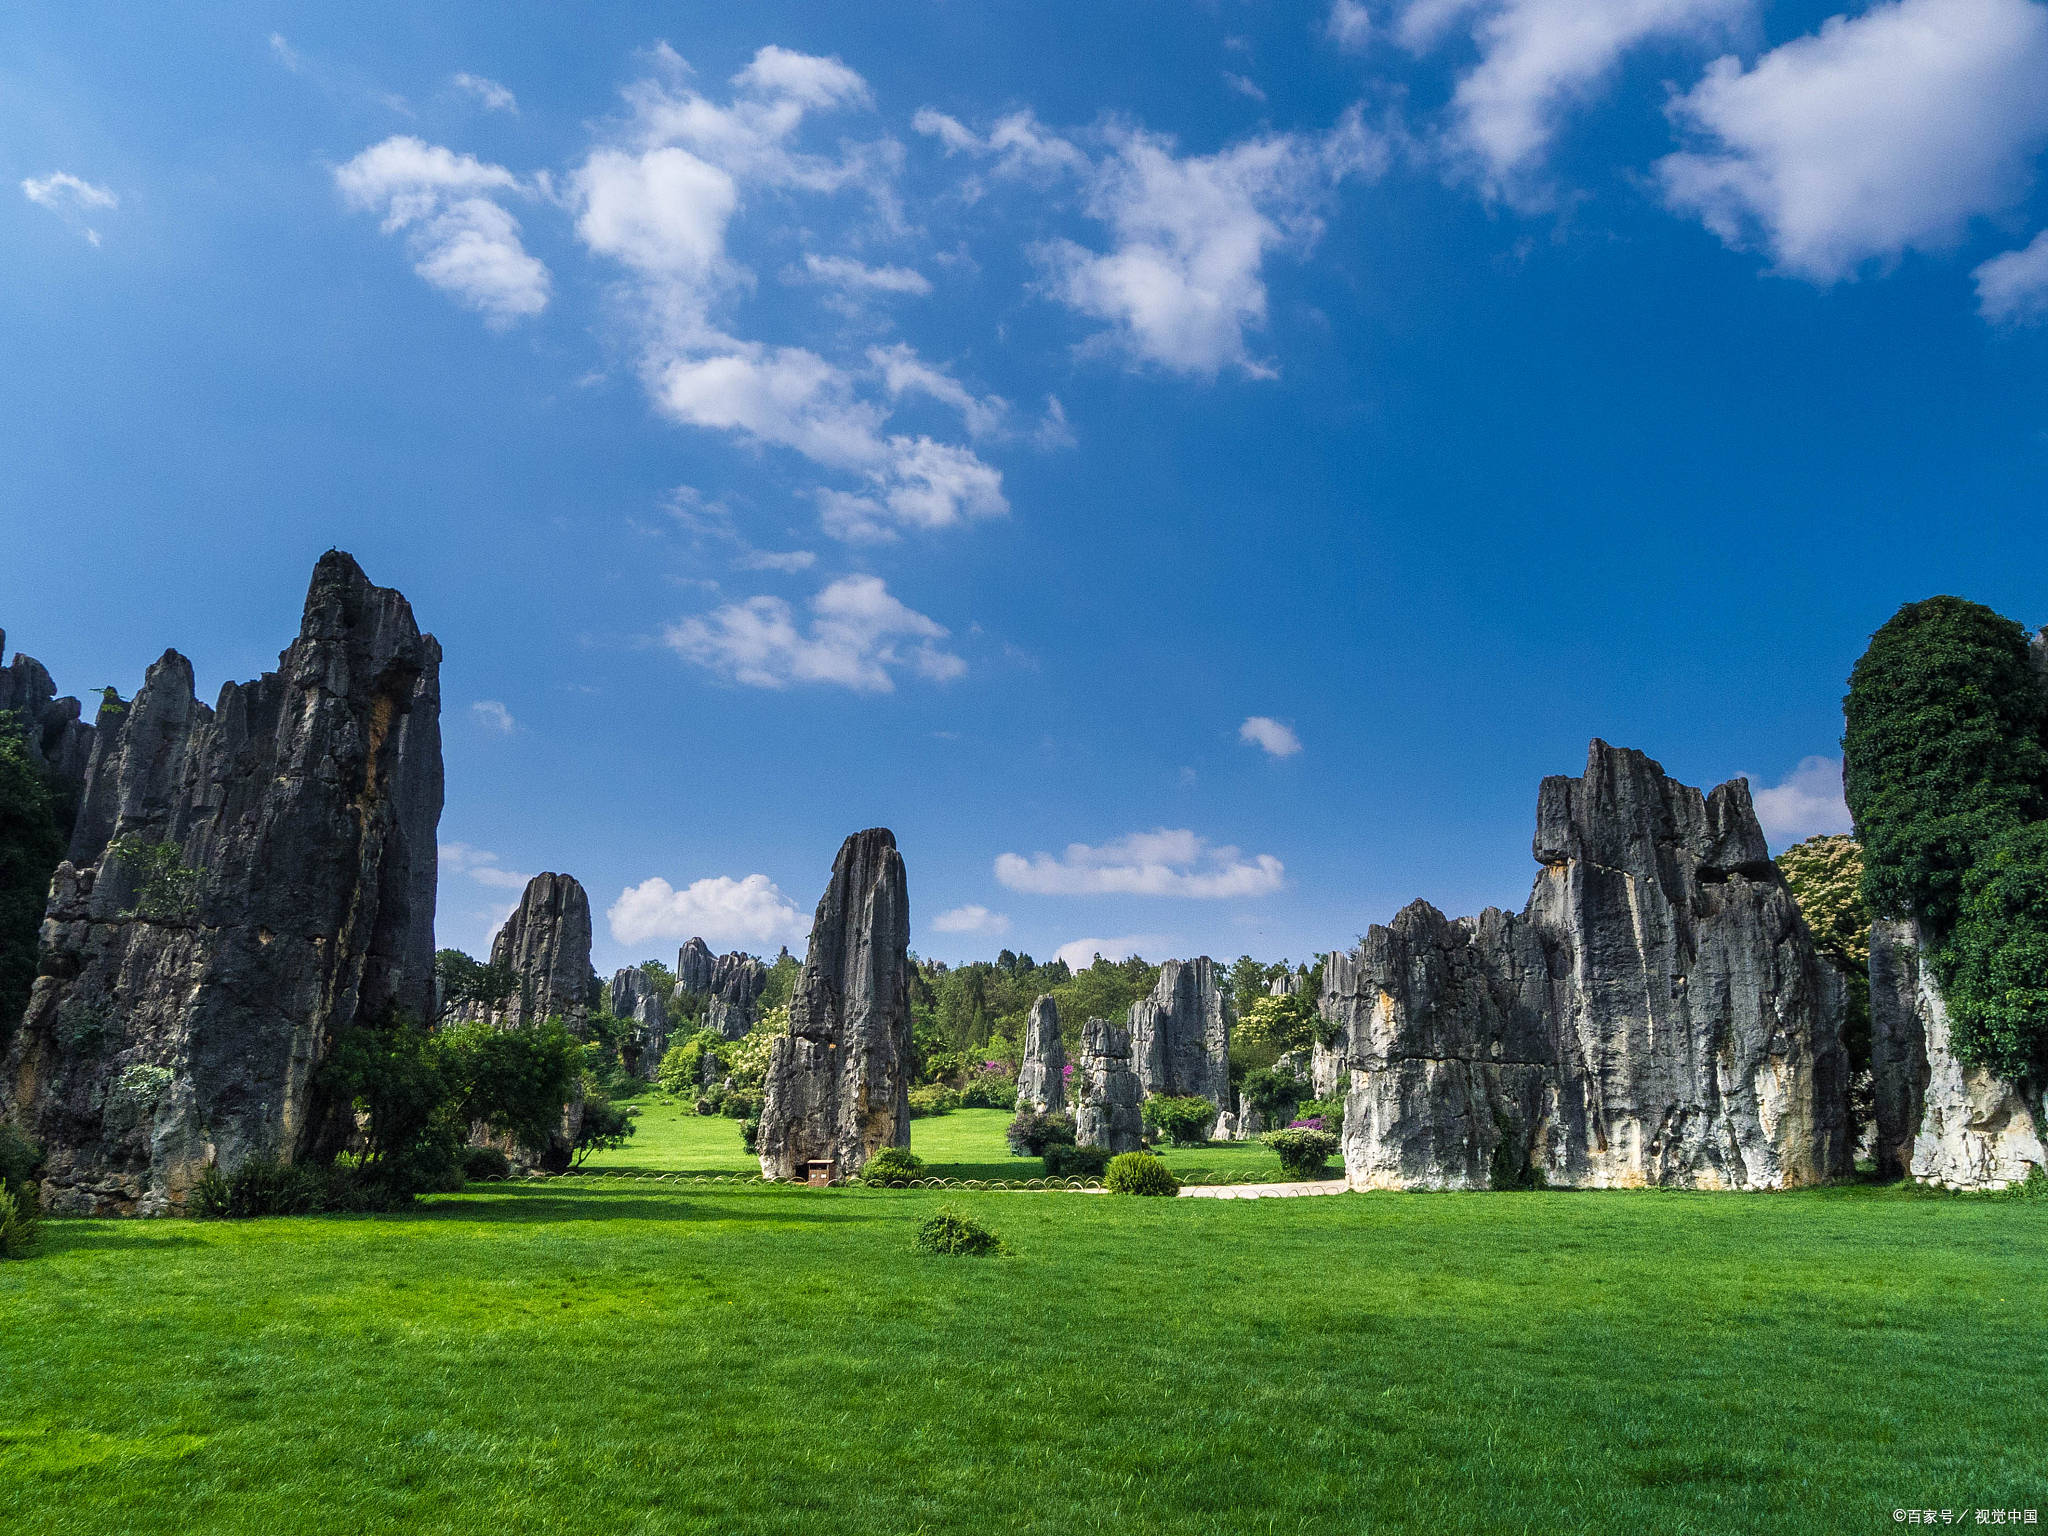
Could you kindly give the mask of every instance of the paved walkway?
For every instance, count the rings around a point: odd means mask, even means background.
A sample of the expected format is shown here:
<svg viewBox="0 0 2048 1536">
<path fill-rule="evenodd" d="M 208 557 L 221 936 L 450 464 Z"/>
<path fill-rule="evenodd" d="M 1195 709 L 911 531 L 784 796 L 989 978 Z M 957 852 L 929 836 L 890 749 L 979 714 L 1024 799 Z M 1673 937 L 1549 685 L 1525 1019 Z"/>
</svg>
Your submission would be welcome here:
<svg viewBox="0 0 2048 1536">
<path fill-rule="evenodd" d="M 1347 1184 L 1343 1179 L 1282 1183 L 1255 1183 L 1215 1186 L 1184 1186 L 1178 1193 L 1184 1198 L 1243 1199 L 1328 1195 L 1346 1192 Z"/>
</svg>

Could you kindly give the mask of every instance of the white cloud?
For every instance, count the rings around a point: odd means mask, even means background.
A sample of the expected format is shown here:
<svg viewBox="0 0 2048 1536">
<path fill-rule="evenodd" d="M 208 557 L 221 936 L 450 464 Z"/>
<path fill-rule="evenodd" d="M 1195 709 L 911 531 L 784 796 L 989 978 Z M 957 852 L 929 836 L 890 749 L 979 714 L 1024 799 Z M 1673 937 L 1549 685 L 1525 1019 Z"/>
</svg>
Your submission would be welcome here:
<svg viewBox="0 0 2048 1536">
<path fill-rule="evenodd" d="M 502 733 L 511 734 L 516 728 L 516 723 L 508 708 L 498 700 L 477 700 L 470 707 L 472 712 L 482 723 Z"/>
<path fill-rule="evenodd" d="M 809 931 L 809 922 L 766 875 L 756 873 L 737 880 L 724 876 L 699 879 L 680 891 L 658 876 L 624 889 L 607 912 L 611 935 L 621 945 L 639 945 L 662 939 L 680 942 L 699 935 L 716 948 L 720 945 L 802 943 Z"/>
<path fill-rule="evenodd" d="M 971 904 L 955 908 L 940 914 L 931 921 L 932 930 L 940 933 L 997 936 L 1007 932 L 1010 926 L 1010 919 L 1005 915 L 993 912 L 984 906 Z"/>
<path fill-rule="evenodd" d="M 1086 895 L 1115 894 L 1217 899 L 1248 898 L 1270 894 L 1281 887 L 1285 867 L 1278 858 L 1264 853 L 1246 861 L 1234 846 L 1212 846 L 1191 831 L 1162 829 L 1147 833 L 1136 833 L 1102 846 L 1071 843 L 1060 858 L 1041 852 L 1027 858 L 1008 852 L 995 859 L 995 876 L 1005 887 L 1024 893 L 1044 895 Z"/>
<path fill-rule="evenodd" d="M 1323 26 L 1329 39 L 1341 49 L 1355 52 L 1364 50 L 1371 35 L 1372 27 L 1370 14 L 1360 0 L 1333 0 Z"/>
<path fill-rule="evenodd" d="M 1074 940 L 1059 947 L 1054 958 L 1066 963 L 1071 971 L 1078 971 L 1090 967 L 1097 956 L 1112 962 L 1148 954 L 1165 958 L 1170 954 L 1173 942 L 1171 935 L 1138 934 L 1112 938 L 1084 938 Z"/>
<path fill-rule="evenodd" d="M 460 842 L 439 844 L 437 850 L 439 866 L 444 873 L 461 874 L 478 884 L 497 889 L 523 890 L 532 877 L 528 874 L 515 872 L 501 867 L 498 854 Z"/>
<path fill-rule="evenodd" d="M 867 353 L 869 361 L 880 372 L 886 390 L 893 400 L 907 393 L 922 394 L 958 410 L 970 435 L 978 439 L 1000 434 L 1010 409 L 1008 402 L 998 396 L 977 397 L 946 371 L 924 361 L 908 344 L 898 343 L 888 347 L 871 347 Z"/>
<path fill-rule="evenodd" d="M 678 656 L 749 686 L 781 689 L 796 683 L 830 683 L 863 692 L 893 692 L 896 672 L 904 669 L 933 681 L 948 681 L 966 672 L 966 662 L 936 644 L 949 634 L 943 626 L 899 602 L 876 576 L 848 576 L 831 583 L 809 602 L 813 618 L 800 630 L 791 606 L 779 598 L 759 596 L 665 628 L 664 641 Z"/>
<path fill-rule="evenodd" d="M 491 79 L 467 72 L 459 72 L 451 79 L 455 87 L 475 97 L 486 111 L 501 111 L 517 115 L 518 109 L 515 95 L 510 89 Z"/>
<path fill-rule="evenodd" d="M 826 257 L 812 253 L 805 256 L 805 269 L 814 280 L 850 291 L 920 295 L 929 295 L 933 285 L 924 275 L 911 268 L 896 266 L 871 267 L 851 258 L 838 256 Z"/>
<path fill-rule="evenodd" d="M 757 548 L 740 535 L 734 526 L 730 508 L 722 501 L 707 501 L 697 488 L 685 485 L 676 487 L 664 500 L 665 507 L 676 521 L 692 533 L 730 545 L 733 564 L 739 569 L 796 572 L 809 569 L 817 563 L 816 552 L 808 550 L 772 551 Z"/>
<path fill-rule="evenodd" d="M 24 179 L 20 184 L 24 195 L 29 201 L 56 213 L 79 231 L 88 242 L 97 248 L 102 240 L 97 229 L 83 223 L 83 215 L 94 209 L 112 210 L 118 207 L 118 197 L 110 190 L 63 171 L 56 171 L 46 177 Z"/>
<path fill-rule="evenodd" d="M 1322 228 L 1321 213 L 1336 184 L 1348 175 L 1375 173 L 1384 161 L 1384 147 L 1365 132 L 1355 110 L 1324 135 L 1273 134 L 1247 140 L 1207 156 L 1177 156 L 1173 139 L 1121 124 L 1104 129 L 1105 153 L 1093 160 L 1073 143 L 1045 134 L 1026 113 L 1004 119 L 982 140 L 942 113 L 919 113 L 918 125 L 948 147 L 994 157 L 997 171 L 1040 175 L 1069 170 L 1083 178 L 1086 211 L 1111 231 L 1110 249 L 1098 252 L 1066 238 L 1045 243 L 1038 251 L 1052 297 L 1110 326 L 1095 342 L 1122 349 L 1134 360 L 1205 379 L 1229 367 L 1260 378 L 1274 375 L 1274 367 L 1251 356 L 1246 333 L 1264 328 L 1269 303 L 1262 268 L 1270 251 L 1307 248 Z"/>
<path fill-rule="evenodd" d="M 1978 266 L 1973 274 L 1977 290 L 1980 314 L 1989 322 L 2022 323 L 2048 319 L 2048 230 L 2042 231 L 2024 248 L 2001 254 Z"/>
<path fill-rule="evenodd" d="M 417 273 L 500 328 L 546 308 L 551 279 L 546 266 L 523 250 L 517 222 L 492 195 L 526 190 L 510 170 L 399 134 L 363 151 L 335 172 L 337 185 L 352 208 L 381 213 L 384 233 L 406 230 Z"/>
<path fill-rule="evenodd" d="M 297 74 L 302 68 L 302 58 L 281 33 L 274 32 L 269 35 L 268 41 L 272 54 L 285 69 Z"/>
<path fill-rule="evenodd" d="M 1781 849 L 1815 835 L 1852 832 L 1853 823 L 1844 799 L 1841 760 L 1818 755 L 1805 757 L 1778 785 L 1751 790 L 1761 826 L 1772 846 Z"/>
<path fill-rule="evenodd" d="M 1297 734 L 1288 726 L 1270 717 L 1256 716 L 1247 718 L 1239 728 L 1240 741 L 1257 745 L 1273 758 L 1284 758 L 1302 751 L 1302 745 Z"/>
<path fill-rule="evenodd" d="M 2032 181 L 2031 159 L 2048 137 L 2048 11 L 2029 0 L 1899 0 L 1828 20 L 1819 31 L 1768 52 L 1747 70 L 1732 56 L 1715 61 L 1697 87 L 1671 104 L 1674 121 L 1701 137 L 1702 147 L 1667 156 L 1657 166 L 1668 206 L 1695 215 L 1730 247 L 1761 246 L 1780 271 L 1826 283 L 1852 275 L 1864 261 L 1953 246 L 1974 217 L 2001 211 L 2022 196 Z"/>
<path fill-rule="evenodd" d="M 1255 82 L 1245 75 L 1224 70 L 1222 77 L 1227 86 L 1233 91 L 1261 104 L 1267 101 L 1267 93 Z"/>
</svg>

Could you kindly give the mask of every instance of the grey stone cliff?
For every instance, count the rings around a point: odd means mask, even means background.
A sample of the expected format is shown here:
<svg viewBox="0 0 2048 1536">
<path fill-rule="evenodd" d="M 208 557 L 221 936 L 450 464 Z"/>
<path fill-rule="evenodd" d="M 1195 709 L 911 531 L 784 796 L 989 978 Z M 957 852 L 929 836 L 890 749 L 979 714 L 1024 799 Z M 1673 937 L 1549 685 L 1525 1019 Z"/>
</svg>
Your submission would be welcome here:
<svg viewBox="0 0 2048 1536">
<path fill-rule="evenodd" d="M 701 937 L 692 937 L 679 951 L 675 973 L 677 990 L 690 994 L 706 994 L 711 990 L 712 976 L 715 963 L 713 953 Z"/>
<path fill-rule="evenodd" d="M 1076 1138 L 1079 1145 L 1105 1148 L 1114 1154 L 1137 1150 L 1143 1141 L 1140 1083 L 1132 1064 L 1132 1045 L 1130 1032 L 1103 1019 L 1090 1019 L 1083 1030 L 1080 1095 L 1076 1111 Z"/>
<path fill-rule="evenodd" d="M 769 979 L 769 969 L 760 959 L 747 954 L 735 952 L 718 957 L 713 969 L 705 1011 L 705 1027 L 735 1041 L 747 1034 L 759 1017 L 759 1000 Z"/>
<path fill-rule="evenodd" d="M 1017 1082 L 1017 1105 L 1020 1110 L 1029 1105 L 1048 1113 L 1063 1113 L 1066 1108 L 1065 1075 L 1066 1063 L 1056 1004 L 1050 994 L 1041 996 L 1034 1002 L 1026 1024 L 1023 1055 Z"/>
<path fill-rule="evenodd" d="M 25 728 L 30 755 L 74 793 L 82 786 L 89 764 L 94 732 L 92 726 L 83 722 L 80 703 L 75 697 L 59 697 L 49 672 L 34 658 L 18 653 L 5 668 L 0 668 L 0 713 L 18 713 Z M 5 654 L 6 632 L 0 629 L 0 656 Z"/>
<path fill-rule="evenodd" d="M 877 827 L 849 836 L 836 858 L 830 883 L 817 908 L 807 954 L 791 998 L 789 1031 L 772 1041 L 757 1145 L 764 1178 L 801 1178 L 808 1160 L 831 1159 L 842 1177 L 854 1175 L 880 1148 L 909 1146 L 910 1019 L 908 945 L 910 927 L 906 872 L 892 833 Z"/>
<path fill-rule="evenodd" d="M 1141 1095 L 1201 1096 L 1226 1112 L 1233 1104 L 1228 1069 L 1228 1022 L 1210 958 L 1202 957 L 1190 962 L 1165 961 L 1151 996 L 1132 1005 L 1129 1015 L 1131 1040 Z"/>
<path fill-rule="evenodd" d="M 272 674 L 223 688 L 212 710 L 195 700 L 190 662 L 166 651 L 129 706 L 101 706 L 68 859 L 57 869 L 43 926 L 41 975 L 0 1077 L 0 1094 L 48 1153 L 44 1198 L 58 1212 L 155 1214 L 178 1209 L 208 1163 L 331 1154 L 353 1128 L 347 1106 L 318 1103 L 313 1074 L 338 1032 L 400 1009 L 425 1017 L 432 1009 L 437 826 L 443 798 L 438 679 L 440 651 L 398 592 L 373 586 L 350 556 L 331 550 L 314 570 L 299 634 Z M 152 892 L 138 891 L 134 863 L 110 852 L 110 843 L 127 838 L 170 849 L 189 871 Z"/>
<path fill-rule="evenodd" d="M 580 883 L 568 875 L 550 872 L 534 875 L 525 888 L 519 905 L 500 928 L 492 943 L 491 964 L 507 966 L 518 980 L 514 991 L 501 1008 L 472 1010 L 472 1016 L 507 1029 L 557 1016 L 578 1036 L 587 1033 L 592 997 L 590 954 L 593 932 L 588 898 Z"/>
<path fill-rule="evenodd" d="M 1850 1172 L 1841 981 L 1821 959 L 1769 855 L 1743 780 L 1703 794 L 1668 778 L 1650 758 L 1594 741 L 1583 778 L 1551 777 L 1541 786 L 1534 854 L 1543 867 L 1522 915 L 1491 910 L 1455 922 L 1419 901 L 1327 964 L 1321 1009 L 1339 1028 L 1349 1080 L 1343 1141 L 1347 1177 L 1355 1188 L 1482 1188 L 1540 1177 L 1552 1185 L 1769 1189 L 1820 1182 Z"/>
<path fill-rule="evenodd" d="M 621 1055 L 626 1070 L 645 1080 L 653 1081 L 668 1043 L 666 1002 L 639 967 L 629 967 L 616 972 L 610 984 L 611 1012 L 630 1027 Z"/>
</svg>

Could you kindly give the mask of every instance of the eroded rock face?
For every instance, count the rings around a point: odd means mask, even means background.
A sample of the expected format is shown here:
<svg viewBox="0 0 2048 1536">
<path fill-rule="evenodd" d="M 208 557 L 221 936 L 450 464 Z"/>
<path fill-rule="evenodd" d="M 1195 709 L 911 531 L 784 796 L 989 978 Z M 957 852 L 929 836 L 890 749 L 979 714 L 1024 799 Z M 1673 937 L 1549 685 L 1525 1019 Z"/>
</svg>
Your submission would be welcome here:
<svg viewBox="0 0 2048 1536">
<path fill-rule="evenodd" d="M 1034 1003 L 1026 1023 L 1023 1054 L 1017 1081 L 1017 1102 L 1020 1110 L 1028 1104 L 1048 1113 L 1063 1113 L 1066 1108 L 1065 1073 L 1066 1063 L 1055 1000 L 1049 994 L 1040 996 Z"/>
<path fill-rule="evenodd" d="M 710 992 L 715 961 L 712 951 L 701 937 L 692 937 L 679 951 L 675 973 L 677 989 L 681 992 L 700 995 Z"/>
<path fill-rule="evenodd" d="M 910 1033 L 907 877 L 892 832 L 877 827 L 849 837 L 836 858 L 830 883 L 817 908 L 806 958 L 791 997 L 789 1031 L 772 1042 L 757 1146 L 764 1178 L 802 1178 L 809 1160 L 833 1160 L 841 1177 L 855 1175 L 880 1148 L 909 1146 Z"/>
<path fill-rule="evenodd" d="M 517 987 L 502 1007 L 472 1013 L 485 1021 L 506 1029 L 558 1017 L 579 1037 L 587 1032 L 594 980 L 590 962 L 592 927 L 588 897 L 578 881 L 565 874 L 549 872 L 534 876 L 525 887 L 520 904 L 495 935 L 490 963 L 509 967 L 518 980 Z"/>
<path fill-rule="evenodd" d="M 639 967 L 629 967 L 616 972 L 610 985 L 611 1010 L 613 1015 L 630 1024 L 628 1036 L 621 1054 L 626 1070 L 645 1080 L 653 1081 L 668 1045 L 666 1002 Z"/>
<path fill-rule="evenodd" d="M 1923 937 L 1912 920 L 1878 919 L 1872 922 L 1870 961 L 1873 1074 L 1876 1092 L 1876 1158 L 1880 1172 L 1961 1189 L 1997 1189 L 2026 1179 L 2032 1169 L 2048 1169 L 2048 1105 L 2041 1090 L 1959 1062 L 1951 1049 L 1950 1020 L 1938 983 L 1922 961 Z"/>
<path fill-rule="evenodd" d="M 718 957 L 713 969 L 705 1011 L 705 1026 L 734 1041 L 747 1034 L 759 1017 L 759 1001 L 769 978 L 769 968 L 755 956 L 733 952 Z"/>
<path fill-rule="evenodd" d="M 1189 962 L 1165 961 L 1152 995 L 1132 1005 L 1129 1016 L 1131 1038 L 1141 1095 L 1203 1096 L 1221 1110 L 1229 1110 L 1233 1102 L 1228 1072 L 1228 1026 L 1211 959 L 1205 956 Z"/>
<path fill-rule="evenodd" d="M 59 697 L 51 674 L 34 658 L 18 653 L 0 673 L 0 713 L 16 712 L 25 726 L 30 755 L 75 793 L 82 786 L 91 755 L 93 727 L 83 722 L 80 702 L 74 697 Z M 6 632 L 0 629 L 0 656 L 5 654 Z"/>
<path fill-rule="evenodd" d="M 1491 910 L 1455 922 L 1419 901 L 1326 965 L 1321 1010 L 1336 1023 L 1349 1081 L 1343 1141 L 1347 1175 L 1355 1188 L 1486 1188 L 1541 1179 L 1553 1185 L 1771 1189 L 1817 1182 L 1850 1172 L 1841 981 L 1821 959 L 1768 853 L 1743 780 L 1705 794 L 1671 780 L 1646 755 L 1593 742 L 1583 778 L 1547 778 L 1541 789 L 1534 851 L 1543 868 L 1522 915 Z"/>
<path fill-rule="evenodd" d="M 442 805 L 437 642 L 420 632 L 402 595 L 372 585 L 351 557 L 332 550 L 316 565 L 299 634 L 272 674 L 223 688 L 212 710 L 195 700 L 190 663 L 166 651 L 130 705 L 100 708 L 68 860 L 57 869 L 42 931 L 43 967 L 0 1083 L 30 1134 L 48 1149 L 44 1199 L 56 1212 L 153 1214 L 177 1209 L 210 1161 L 230 1170 L 251 1156 L 295 1157 L 333 1151 L 350 1130 L 347 1106 L 318 1103 L 313 1073 L 339 1031 L 398 1009 L 426 1017 L 432 1007 L 437 824 Z M 140 879 L 154 856 L 158 879 Z"/>
<path fill-rule="evenodd" d="M 1143 1142 L 1140 1083 L 1132 1061 L 1133 1049 L 1130 1032 L 1103 1019 L 1090 1019 L 1083 1029 L 1080 1096 L 1076 1111 L 1076 1138 L 1079 1145 L 1105 1148 L 1114 1154 L 1137 1150 Z"/>
</svg>

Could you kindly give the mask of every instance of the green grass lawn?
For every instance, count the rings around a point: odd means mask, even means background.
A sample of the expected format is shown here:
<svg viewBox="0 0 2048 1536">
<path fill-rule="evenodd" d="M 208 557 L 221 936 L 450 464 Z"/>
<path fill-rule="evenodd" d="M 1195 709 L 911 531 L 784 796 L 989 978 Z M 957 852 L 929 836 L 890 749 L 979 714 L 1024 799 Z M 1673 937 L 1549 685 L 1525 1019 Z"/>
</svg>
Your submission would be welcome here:
<svg viewBox="0 0 2048 1536">
<path fill-rule="evenodd" d="M 758 1173 L 758 1162 L 742 1149 L 739 1122 L 719 1116 L 697 1116 L 684 1103 L 651 1091 L 634 1101 L 640 1110 L 634 1135 L 625 1147 L 588 1156 L 585 1171 L 713 1173 Z M 1004 1134 L 1012 1116 L 1005 1111 L 969 1109 L 912 1121 L 912 1151 L 925 1160 L 930 1177 L 1019 1181 L 1043 1176 L 1040 1160 L 1011 1156 Z M 1203 1148 L 1163 1149 L 1164 1160 L 1184 1181 L 1207 1184 L 1288 1180 L 1275 1153 L 1259 1143 L 1213 1143 Z M 1337 1177 L 1342 1171 L 1334 1159 L 1328 1173 Z"/>
<path fill-rule="evenodd" d="M 752 1189 L 573 1180 L 438 1197 L 401 1216 L 236 1222 L 55 1220 L 37 1259 L 0 1265 L 0 1532 L 486 1532 L 493 1536 L 683 1532 L 1245 1533 L 1250 1532 L 1855 1532 L 1891 1529 L 1893 1507 L 2047 1507 L 2048 1201 L 1912 1197 L 1868 1187 L 1772 1196 L 1658 1193 L 1376 1194 L 1255 1202 L 1147 1200 L 1057 1193 Z M 1011 1242 L 1011 1257 L 977 1260 L 915 1256 L 914 1229 L 943 1203 L 985 1219 Z"/>
</svg>

